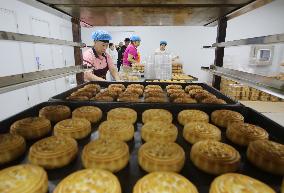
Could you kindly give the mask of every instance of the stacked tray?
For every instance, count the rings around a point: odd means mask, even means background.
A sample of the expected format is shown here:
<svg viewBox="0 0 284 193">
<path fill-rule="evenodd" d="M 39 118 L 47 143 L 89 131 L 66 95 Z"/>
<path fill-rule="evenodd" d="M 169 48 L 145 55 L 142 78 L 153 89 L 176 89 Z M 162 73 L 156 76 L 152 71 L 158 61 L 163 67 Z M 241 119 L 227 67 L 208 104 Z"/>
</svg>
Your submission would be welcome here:
<svg viewBox="0 0 284 193">
<path fill-rule="evenodd" d="M 188 109 L 197 109 L 206 112 L 209 116 L 214 110 L 223 109 L 227 109 L 236 111 L 242 114 L 245 118 L 245 122 L 255 124 L 266 129 L 269 134 L 271 140 L 284 144 L 284 128 L 278 124 L 269 119 L 257 112 L 249 108 L 238 105 L 233 106 L 209 105 L 201 105 L 195 106 L 184 104 L 179 104 L 173 105 L 168 103 L 160 104 L 147 104 L 147 105 L 140 103 L 135 104 L 109 103 L 97 103 L 95 106 L 99 107 L 103 112 L 103 116 L 101 122 L 106 119 L 106 113 L 113 108 L 122 107 L 126 107 L 134 109 L 138 114 L 138 119 L 135 125 L 135 130 L 134 139 L 127 143 L 130 151 L 130 159 L 128 165 L 122 170 L 114 174 L 118 177 L 123 192 L 128 193 L 132 192 L 134 184 L 147 173 L 139 167 L 137 157 L 138 150 L 143 142 L 141 139 L 140 133 L 142 124 L 141 119 L 141 115 L 145 110 L 150 109 L 159 108 L 169 110 L 173 115 L 173 123 L 178 127 L 178 136 L 176 141 L 184 150 L 186 154 L 185 164 L 180 173 L 182 175 L 191 181 L 197 188 L 200 193 L 208 193 L 211 182 L 216 176 L 205 173 L 195 167 L 189 158 L 189 153 L 191 148 L 190 144 L 186 142 L 182 136 L 182 127 L 177 121 L 177 115 L 181 110 Z M 246 156 L 246 148 L 240 147 L 233 144 L 225 137 L 223 129 L 222 134 L 222 142 L 226 143 L 236 148 L 242 156 L 240 169 L 236 172 L 256 178 L 272 187 L 275 191 L 279 192 L 282 178 L 281 176 L 273 175 L 262 171 L 248 162 Z M 98 137 L 97 127 L 99 123 L 92 125 L 92 133 L 86 138 L 78 141 L 79 148 L 79 152 L 76 159 L 68 165 L 60 169 L 47 170 L 49 182 L 49 192 L 51 193 L 55 187 L 63 178 L 72 173 L 83 168 L 81 161 L 81 156 L 82 148 L 90 141 Z M 0 123 L 0 132 L 3 133 L 9 132 L 11 124 L 20 119 L 30 116 L 38 116 L 40 108 L 50 105 L 57 105 L 59 104 L 68 106 L 73 110 L 78 107 L 89 105 L 91 104 L 88 102 L 56 102 L 55 101 L 42 103 L 13 116 L 1 122 Z M 14 165 L 27 162 L 28 148 L 36 141 L 27 141 L 27 149 L 24 155 L 11 163 L 1 166 L 1 169 Z"/>
<path fill-rule="evenodd" d="M 62 93 L 55 96 L 50 99 L 52 101 L 72 101 L 67 99 L 67 97 L 71 95 L 71 94 L 89 84 L 96 84 L 100 85 L 101 88 L 107 88 L 109 85 L 114 84 L 123 84 L 126 88 L 128 85 L 135 84 L 140 84 L 144 86 L 151 85 L 158 85 L 162 87 L 165 91 L 167 85 L 180 85 L 184 88 L 189 85 L 195 85 L 200 86 L 206 91 L 214 95 L 218 98 L 223 100 L 228 104 L 223 104 L 226 105 L 234 105 L 238 104 L 237 102 L 226 96 L 214 88 L 204 83 L 195 83 L 179 84 L 173 83 L 153 82 L 143 82 L 139 83 L 135 82 L 104 82 L 92 81 L 94 82 L 89 82 L 78 86 Z M 117 101 L 111 102 L 103 102 L 88 100 L 89 102 L 93 104 L 100 103 L 117 103 Z M 140 102 L 132 102 L 135 103 L 150 104 L 145 102 L 144 101 L 144 97 L 140 97 Z M 201 105 L 221 105 L 219 104 L 209 104 L 195 103 L 194 106 Z M 126 104 L 129 102 L 118 102 L 121 103 Z M 167 98 L 168 104 L 170 100 Z M 76 100 L 76 102 L 82 102 L 77 100 Z"/>
</svg>

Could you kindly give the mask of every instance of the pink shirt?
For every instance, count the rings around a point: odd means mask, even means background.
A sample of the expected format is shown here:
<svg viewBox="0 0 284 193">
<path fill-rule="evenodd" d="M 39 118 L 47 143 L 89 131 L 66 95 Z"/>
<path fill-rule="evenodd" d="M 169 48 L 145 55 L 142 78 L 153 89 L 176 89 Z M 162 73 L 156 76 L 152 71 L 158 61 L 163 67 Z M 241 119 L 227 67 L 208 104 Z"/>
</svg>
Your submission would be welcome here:
<svg viewBox="0 0 284 193">
<path fill-rule="evenodd" d="M 91 48 L 87 50 L 83 53 L 83 65 L 86 66 L 90 67 L 94 67 L 95 70 L 99 69 L 103 69 L 103 68 L 107 67 L 107 63 L 108 61 L 108 68 L 114 67 L 114 65 L 111 56 L 109 54 L 105 53 L 106 54 L 107 62 L 106 63 L 105 57 L 101 56 L 100 55 L 97 59 L 95 56 L 93 52 L 92 48 Z"/>
<path fill-rule="evenodd" d="M 131 66 L 131 64 L 128 60 L 128 54 L 131 54 L 134 58 L 134 60 L 137 60 L 138 58 L 138 53 L 137 49 L 133 44 L 129 44 L 124 53 L 123 58 L 123 65 L 130 66 Z"/>
</svg>

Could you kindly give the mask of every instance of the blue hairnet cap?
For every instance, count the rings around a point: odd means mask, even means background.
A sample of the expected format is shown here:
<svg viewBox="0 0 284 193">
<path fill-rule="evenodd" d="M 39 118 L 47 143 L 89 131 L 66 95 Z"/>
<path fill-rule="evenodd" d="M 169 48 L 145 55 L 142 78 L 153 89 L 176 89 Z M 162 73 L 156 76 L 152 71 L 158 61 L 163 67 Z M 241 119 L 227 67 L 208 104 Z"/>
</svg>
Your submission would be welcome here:
<svg viewBox="0 0 284 193">
<path fill-rule="evenodd" d="M 164 44 L 167 45 L 167 42 L 165 41 L 160 41 L 160 45 Z"/>
<path fill-rule="evenodd" d="M 94 33 L 93 31 L 92 38 L 94 41 L 108 41 L 112 40 L 112 38 L 110 34 L 106 31 L 102 30 L 96 30 Z"/>
<path fill-rule="evenodd" d="M 141 38 L 140 37 L 136 35 L 132 35 L 130 38 L 131 41 L 141 41 Z"/>
</svg>

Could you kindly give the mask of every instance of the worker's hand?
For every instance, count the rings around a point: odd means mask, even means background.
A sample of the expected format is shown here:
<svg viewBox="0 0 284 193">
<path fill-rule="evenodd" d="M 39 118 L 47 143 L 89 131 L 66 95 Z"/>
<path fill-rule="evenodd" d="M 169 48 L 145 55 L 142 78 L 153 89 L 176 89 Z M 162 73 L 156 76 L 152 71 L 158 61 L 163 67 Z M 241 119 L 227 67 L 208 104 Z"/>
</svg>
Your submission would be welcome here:
<svg viewBox="0 0 284 193">
<path fill-rule="evenodd" d="M 84 72 L 84 80 L 86 81 L 90 81 L 94 80 L 94 75 L 92 70 L 88 70 Z"/>
<path fill-rule="evenodd" d="M 118 81 L 122 82 L 123 80 L 119 77 L 121 76 L 117 76 L 116 75 L 115 80 Z"/>
<path fill-rule="evenodd" d="M 95 79 L 93 80 L 98 81 L 107 81 L 107 80 L 100 77 L 95 76 Z"/>
<path fill-rule="evenodd" d="M 92 70 L 88 70 L 84 72 L 84 80 L 87 81 L 106 81 L 106 80 L 100 77 L 94 75 Z"/>
</svg>

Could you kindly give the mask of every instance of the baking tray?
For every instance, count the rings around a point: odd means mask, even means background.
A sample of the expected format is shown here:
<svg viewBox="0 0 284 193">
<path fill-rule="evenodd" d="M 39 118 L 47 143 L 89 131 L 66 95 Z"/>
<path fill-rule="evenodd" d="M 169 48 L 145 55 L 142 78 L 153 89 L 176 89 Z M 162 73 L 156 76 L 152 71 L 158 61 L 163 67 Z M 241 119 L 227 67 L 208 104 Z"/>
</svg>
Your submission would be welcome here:
<svg viewBox="0 0 284 193">
<path fill-rule="evenodd" d="M 190 77 L 190 79 L 177 79 L 173 78 L 169 80 L 182 80 L 190 82 L 198 81 L 198 78 L 191 75 L 186 75 Z M 158 79 L 145 79 L 145 82 L 149 81 L 153 81 Z"/>
<path fill-rule="evenodd" d="M 177 115 L 181 110 L 188 109 L 199 109 L 209 114 L 213 111 L 219 109 L 229 109 L 240 112 L 244 115 L 246 122 L 259 125 L 267 130 L 270 135 L 270 139 L 284 144 L 284 127 L 283 127 L 257 112 L 249 108 L 242 106 L 227 106 L 223 107 L 219 106 L 197 106 L 193 108 L 189 105 L 187 105 L 153 104 L 144 105 L 140 104 L 131 104 L 123 105 L 119 103 L 113 104 L 97 104 L 96 106 L 102 109 L 103 113 L 102 122 L 106 117 L 106 112 L 113 108 L 120 107 L 127 107 L 135 109 L 138 114 L 138 120 L 135 126 L 136 132 L 135 130 L 134 140 L 128 142 L 130 153 L 130 160 L 126 168 L 115 174 L 120 181 L 123 193 L 131 193 L 133 187 L 137 181 L 139 179 L 147 173 L 139 167 L 137 157 L 138 150 L 142 143 L 140 135 L 141 123 L 141 115 L 144 110 L 152 108 L 161 108 L 166 109 L 172 112 L 174 116 L 174 120 L 173 123 L 177 126 L 179 131 L 178 136 L 177 143 L 182 146 L 186 154 L 186 159 L 184 167 L 180 173 L 194 183 L 200 193 L 208 193 L 211 181 L 217 176 L 207 174 L 197 169 L 192 163 L 189 158 L 189 154 L 191 145 L 184 140 L 182 136 L 182 126 L 178 124 L 176 119 Z M 235 147 L 240 153 L 242 157 L 242 161 L 240 169 L 238 172 L 255 178 L 267 184 L 279 193 L 282 177 L 274 175 L 261 171 L 248 162 L 245 155 L 246 149 L 233 144 L 224 137 L 226 133 L 222 132 L 222 141 Z M 93 125 L 93 130 L 91 135 L 85 139 L 78 141 L 79 147 L 79 152 L 77 157 L 74 161 L 64 168 L 47 171 L 49 180 L 49 193 L 51 193 L 57 184 L 66 176 L 78 170 L 82 169 L 81 160 L 81 153 L 83 146 L 93 139 L 97 137 L 97 130 L 98 124 Z M 89 105 L 88 102 L 77 103 L 67 102 L 44 102 L 0 122 L 0 133 L 8 132 L 11 124 L 15 121 L 28 116 L 37 116 L 39 109 L 45 106 L 53 104 L 60 104 L 67 105 L 72 109 L 85 105 Z M 27 150 L 24 156 L 11 163 L 0 167 L 0 169 L 20 163 L 26 163 L 28 151 Z M 27 146 L 29 148 L 34 141 L 28 141 Z"/>
<path fill-rule="evenodd" d="M 218 98 L 223 99 L 228 104 L 210 104 L 194 103 L 190 104 L 193 106 L 200 105 L 206 105 L 206 106 L 210 105 L 214 106 L 219 105 L 223 106 L 235 104 L 241 104 L 236 101 L 226 96 L 216 89 L 210 86 L 205 83 L 183 83 L 181 84 L 177 83 L 173 83 L 153 82 L 111 82 L 97 81 L 93 81 L 91 82 L 85 83 L 66 91 L 60 94 L 54 96 L 50 98 L 50 101 L 72 101 L 70 100 L 66 100 L 66 96 L 67 97 L 72 93 L 88 84 L 99 84 L 102 88 L 106 88 L 107 87 L 111 84 L 122 84 L 126 86 L 130 85 L 131 84 L 140 84 L 145 86 L 150 85 L 160 85 L 165 90 L 166 86 L 171 84 L 180 85 L 184 88 L 189 85 L 198 85 L 204 87 L 202 88 L 213 94 Z M 116 101 L 112 102 L 108 102 L 88 101 L 93 104 L 102 103 L 122 103 L 126 104 L 130 102 L 118 102 Z M 136 103 L 148 104 L 150 103 L 142 102 L 138 102 Z M 81 103 L 81 101 L 77 101 L 75 102 Z"/>
<path fill-rule="evenodd" d="M 164 80 L 152 79 L 145 79 L 144 83 L 145 82 L 149 84 L 155 82 L 161 83 L 172 84 L 172 83 L 179 84 L 184 84 L 193 82 L 190 80 L 185 80 L 183 79 L 179 80 L 175 79 L 171 79 L 170 81 L 175 81 L 173 82 L 167 82 L 168 80 L 166 80 L 162 81 Z"/>
</svg>

